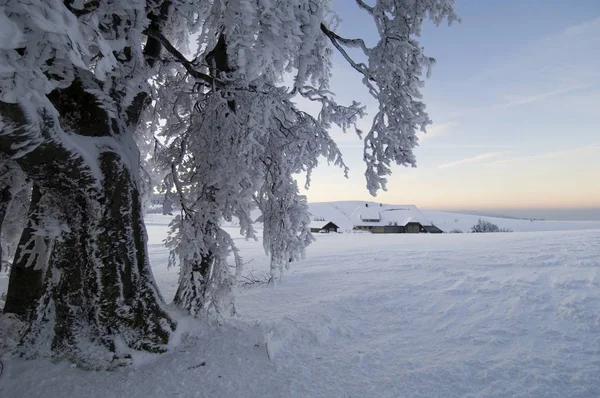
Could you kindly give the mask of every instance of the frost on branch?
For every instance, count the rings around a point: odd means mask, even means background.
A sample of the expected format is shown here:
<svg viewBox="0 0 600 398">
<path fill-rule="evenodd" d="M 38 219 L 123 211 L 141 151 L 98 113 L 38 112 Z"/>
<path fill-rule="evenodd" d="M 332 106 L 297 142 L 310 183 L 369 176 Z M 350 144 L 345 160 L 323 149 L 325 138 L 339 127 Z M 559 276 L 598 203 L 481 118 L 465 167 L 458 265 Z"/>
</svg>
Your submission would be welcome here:
<svg viewBox="0 0 600 398">
<path fill-rule="evenodd" d="M 306 174 L 306 186 L 310 185 L 310 174 L 321 157 L 347 171 L 338 148 L 328 134 L 333 124 L 343 129 L 354 128 L 358 118 L 364 116 L 364 109 L 357 101 L 347 105 L 338 104 L 328 88 L 332 51 L 340 51 L 349 63 L 363 75 L 363 81 L 379 103 L 379 110 L 364 140 L 368 187 L 372 194 L 384 186 L 391 164 L 416 165 L 412 149 L 417 144 L 416 131 L 425 127 L 430 121 L 420 100 L 421 72 L 433 65 L 433 59 L 424 56 L 415 38 L 426 16 L 437 22 L 455 19 L 450 0 L 426 1 L 378 1 L 372 6 L 357 0 L 357 5 L 373 18 L 381 37 L 376 47 L 368 48 L 361 39 L 345 39 L 328 28 L 327 20 L 331 15 L 329 1 L 306 0 L 261 2 L 242 0 L 235 2 L 210 1 L 185 25 L 192 30 L 199 27 L 198 47 L 189 61 L 182 52 L 165 44 L 172 62 L 161 65 L 164 70 L 153 85 L 157 97 L 164 100 L 155 107 L 154 125 L 165 143 L 159 152 L 168 196 L 181 205 L 181 215 L 173 225 L 170 241 L 174 263 L 178 262 L 182 270 L 176 302 L 194 313 L 223 300 L 210 292 L 227 292 L 231 284 L 229 258 L 232 250 L 236 264 L 241 264 L 234 245 L 220 226 L 222 220 L 239 219 L 242 234 L 255 239 L 251 211 L 256 207 L 263 213 L 259 220 L 264 226 L 263 244 L 271 259 L 271 273 L 273 277 L 291 261 L 300 257 L 312 239 L 309 232 L 306 200 L 300 194 L 293 175 Z M 293 102 L 298 96 L 320 105 L 315 116 L 305 112 Z M 362 49 L 367 63 L 355 62 L 346 51 L 349 46 Z M 166 120 L 165 127 L 159 126 L 159 120 Z M 293 82 L 288 89 L 285 80 Z"/>
<path fill-rule="evenodd" d="M 339 36 L 325 25 L 321 25 L 322 31 L 353 68 L 363 76 L 363 83 L 378 102 L 379 108 L 373 119 L 371 128 L 364 138 L 364 158 L 367 168 L 365 174 L 369 191 L 374 197 L 379 189 L 386 190 L 386 176 L 391 175 L 391 163 L 407 166 L 417 166 L 413 151 L 418 141 L 416 134 L 419 130 L 425 131 L 425 127 L 431 122 L 425 110 L 425 105 L 421 100 L 422 74 L 424 70 L 428 73 L 436 60 L 425 55 L 417 39 L 424 19 L 428 18 L 438 25 L 446 19 L 450 23 L 458 19 L 452 8 L 454 0 L 378 0 L 372 6 L 361 0 L 355 0 L 359 7 L 374 20 L 381 40 L 373 47 L 368 47 L 362 39 L 349 39 Z M 357 48 L 361 50 L 366 63 L 355 61 L 347 52 L 347 48 Z"/>
<path fill-rule="evenodd" d="M 171 161 L 171 169 L 165 178 L 169 189 L 174 191 L 182 210 L 172 227 L 172 235 L 168 243 L 179 260 L 181 269 L 179 290 L 176 298 L 182 306 L 195 313 L 201 308 L 212 307 L 221 311 L 230 298 L 219 295 L 228 291 L 232 282 L 227 258 L 233 251 L 236 268 L 242 266 L 232 239 L 220 226 L 222 220 L 238 219 L 242 235 L 252 239 L 256 239 L 251 213 L 253 209 L 260 209 L 264 226 L 264 247 L 272 258 L 272 273 L 282 269 L 291 259 L 299 257 L 308 243 L 312 241 L 308 226 L 309 220 L 305 198 L 300 196 L 293 174 L 308 173 L 318 164 L 318 157 L 322 156 L 344 168 L 340 153 L 328 134 L 324 122 L 296 109 L 285 89 L 261 84 L 261 89 L 238 88 L 231 84 L 225 93 L 218 89 L 201 95 L 191 111 L 188 129 L 170 138 L 172 142 L 164 151 L 165 160 Z M 346 123 L 354 123 L 356 110 L 352 117 L 344 119 Z M 338 117 L 337 111 L 330 111 L 331 117 Z"/>
</svg>

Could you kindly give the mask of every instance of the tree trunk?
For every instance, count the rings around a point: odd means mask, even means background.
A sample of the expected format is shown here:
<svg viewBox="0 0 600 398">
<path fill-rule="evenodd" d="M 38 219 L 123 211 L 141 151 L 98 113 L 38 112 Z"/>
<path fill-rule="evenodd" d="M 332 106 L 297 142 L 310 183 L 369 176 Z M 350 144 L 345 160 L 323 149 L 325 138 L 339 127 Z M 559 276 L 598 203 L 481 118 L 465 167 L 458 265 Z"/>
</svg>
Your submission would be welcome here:
<svg viewBox="0 0 600 398">
<path fill-rule="evenodd" d="M 194 315 L 198 314 L 205 304 L 205 294 L 211 268 L 215 259 L 214 253 L 208 248 L 205 253 L 199 254 L 196 259 L 186 261 L 181 265 L 179 283 L 174 299 L 174 303 L 179 307 Z M 224 34 L 221 33 L 214 48 L 206 55 L 205 60 L 210 69 L 210 73 L 213 78 L 219 78 L 221 73 L 228 73 L 233 71 L 228 61 L 226 39 Z M 212 237 L 204 241 L 212 241 L 213 245 L 216 238 L 215 231 L 218 227 L 219 220 L 214 220 L 207 224 L 202 233 L 206 237 Z M 215 198 L 214 190 L 219 189 L 213 186 L 206 188 L 206 202 L 214 204 Z M 227 103 L 230 110 L 235 113 L 235 100 L 228 100 Z M 199 210 L 209 212 L 208 208 Z M 189 218 L 194 216 L 187 215 Z"/>
<path fill-rule="evenodd" d="M 0 153 L 14 157 L 27 176 L 39 185 L 55 208 L 52 215 L 61 226 L 49 260 L 42 297 L 21 346 L 28 357 L 47 355 L 70 360 L 86 368 L 106 368 L 121 364 L 135 350 L 163 352 L 175 325 L 167 313 L 154 281 L 147 257 L 146 232 L 142 217 L 136 170 L 140 160 L 131 155 L 135 148 L 131 132 L 114 130 L 124 124 L 109 117 L 79 80 L 49 96 L 62 117 L 59 122 L 78 134 L 91 146 L 99 149 L 97 163 L 93 165 L 51 135 L 64 133 L 53 131 L 53 119 L 40 127 L 39 133 L 44 140 L 26 153 L 16 153 L 30 138 L 32 128 L 21 108 L 15 104 L 0 103 L 0 115 L 16 127 L 8 134 L 0 134 Z M 127 112 L 130 125 L 136 126 L 140 112 Z M 141 108 L 144 97 L 134 99 L 134 105 Z M 117 153 L 122 147 L 127 159 Z M 19 283 L 8 289 L 24 288 Z M 111 139 L 114 145 L 105 145 Z"/>
<path fill-rule="evenodd" d="M 214 256 L 210 253 L 205 255 L 201 255 L 199 259 L 183 265 L 180 270 L 180 275 L 179 284 L 174 299 L 174 303 L 180 308 L 195 316 L 204 308 L 206 285 L 211 265 L 214 260 Z"/>
<path fill-rule="evenodd" d="M 1 242 L 3 233 L 3 224 L 9 207 L 12 200 L 11 187 L 8 183 L 6 185 L 0 188 L 0 272 L 3 268 L 3 265 L 5 261 L 4 256 L 3 250 Z M 5 182 L 4 180 L 1 182 Z"/>
<path fill-rule="evenodd" d="M 39 186 L 33 185 L 28 214 L 28 223 L 22 233 L 11 268 L 4 312 L 16 314 L 22 319 L 29 318 L 43 292 L 43 275 L 49 253 L 49 239 L 39 236 L 35 236 L 34 231 L 40 220 L 39 216 L 41 211 L 40 202 L 42 195 Z"/>
<path fill-rule="evenodd" d="M 70 360 L 87 368 L 105 368 L 119 364 L 135 350 L 163 352 L 175 325 L 165 310 L 148 262 L 146 232 L 142 217 L 138 182 L 139 155 L 133 137 L 143 111 L 149 102 L 148 94 L 139 84 L 146 79 L 145 65 L 140 64 L 136 49 L 128 46 L 114 52 L 119 71 L 106 82 L 98 81 L 90 71 L 72 66 L 73 80 L 67 88 L 61 84 L 44 98 L 24 99 L 24 105 L 0 102 L 2 125 L 0 133 L 0 156 L 14 159 L 23 171 L 44 193 L 44 206 L 47 200 L 53 213 L 43 212 L 42 226 L 34 233 L 56 238 L 49 257 L 42 295 L 22 344 L 26 356 L 49 355 Z M 170 15 L 171 0 L 148 1 L 147 16 L 153 29 L 160 31 Z M 110 23 L 102 24 L 103 34 L 126 40 L 136 22 L 115 14 Z M 161 46 L 153 39 L 149 39 L 143 52 L 149 67 L 160 56 Z M 12 278 L 10 289 L 23 289 L 26 282 Z M 106 101 L 94 94 L 105 89 Z"/>
<path fill-rule="evenodd" d="M 162 306 L 162 299 L 155 284 L 147 258 L 146 235 L 141 212 L 141 203 L 135 182 L 118 157 L 112 153 L 106 153 L 101 156 L 100 165 L 104 178 L 101 195 L 96 198 L 81 198 L 71 203 L 67 217 L 70 230 L 62 234 L 61 239 L 56 243 L 51 257 L 46 280 L 46 292 L 38 309 L 36 322 L 26 338 L 26 346 L 32 346 L 41 352 L 50 337 L 53 356 L 68 359 L 88 368 L 104 367 L 108 360 L 114 366 L 130 356 L 130 349 L 154 352 L 163 352 L 175 325 Z M 93 353 L 81 350 L 91 342 L 103 349 Z"/>
</svg>

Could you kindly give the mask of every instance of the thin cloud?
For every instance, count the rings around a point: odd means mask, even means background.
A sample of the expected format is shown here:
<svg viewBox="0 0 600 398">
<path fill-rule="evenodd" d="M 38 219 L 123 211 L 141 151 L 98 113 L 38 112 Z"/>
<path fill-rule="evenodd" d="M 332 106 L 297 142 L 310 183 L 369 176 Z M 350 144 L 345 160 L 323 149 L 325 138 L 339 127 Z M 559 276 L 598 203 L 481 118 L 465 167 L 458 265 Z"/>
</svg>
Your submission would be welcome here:
<svg viewBox="0 0 600 398">
<path fill-rule="evenodd" d="M 598 84 L 585 84 L 583 85 L 579 85 L 541 93 L 526 97 L 514 100 L 504 104 L 499 105 L 499 107 L 510 107 L 518 105 L 523 105 L 547 99 L 551 97 L 558 96 L 564 94 L 582 89 L 585 89 L 594 87 Z"/>
<path fill-rule="evenodd" d="M 439 166 L 440 169 L 444 169 L 458 166 L 466 164 L 479 163 L 486 160 L 506 155 L 508 152 L 491 152 L 489 153 L 485 153 L 477 156 L 456 161 L 448 163 L 443 164 Z"/>
<path fill-rule="evenodd" d="M 577 25 L 574 25 L 565 29 L 562 33 L 563 36 L 571 38 L 572 37 L 577 37 L 583 35 L 588 34 L 590 30 L 593 31 L 597 31 L 600 26 L 600 17 L 587 21 L 581 23 Z"/>
<path fill-rule="evenodd" d="M 473 108 L 456 115 L 456 117 L 463 117 L 467 114 L 471 114 L 490 111 L 506 109 L 516 106 L 525 105 L 545 100 L 549 98 L 581 90 L 597 87 L 597 83 L 592 84 L 585 84 L 567 87 L 564 88 L 546 92 L 542 92 L 535 94 L 518 98 L 508 102 L 500 103 Z"/>
<path fill-rule="evenodd" d="M 475 144 L 461 144 L 457 145 L 429 145 L 426 147 L 431 148 L 467 148 L 474 149 L 472 148 L 479 149 L 496 149 L 501 148 L 508 149 L 512 149 L 515 147 L 512 145 L 495 145 Z"/>
<path fill-rule="evenodd" d="M 454 122 L 449 122 L 441 124 L 435 124 L 427 128 L 427 133 L 419 132 L 417 133 L 418 139 L 422 142 L 431 138 L 443 135 L 449 130 L 457 126 L 457 123 L 453 121 Z"/>
<path fill-rule="evenodd" d="M 483 71 L 469 80 L 472 84 L 480 84 L 488 80 L 494 80 L 505 77 L 509 72 L 521 74 L 528 71 L 532 77 L 537 77 L 550 74 L 558 82 L 567 82 L 585 84 L 586 80 L 580 79 L 581 76 L 572 76 L 575 71 L 597 71 L 596 64 L 589 61 L 597 60 L 597 55 L 595 51 L 600 43 L 600 17 L 568 27 L 563 30 L 534 41 L 523 47 L 505 62 Z M 575 65 L 575 58 L 583 57 L 580 62 L 576 63 L 577 68 L 568 70 L 568 75 L 564 70 Z M 564 80 L 566 74 L 569 80 Z"/>
<path fill-rule="evenodd" d="M 600 42 L 600 18 L 596 18 L 568 28 L 527 44 L 511 56 L 506 57 L 507 61 L 483 72 L 469 81 L 473 88 L 492 83 L 497 91 L 496 98 L 485 105 L 460 112 L 460 117 L 475 112 L 482 112 L 498 110 L 542 102 L 549 99 L 582 90 L 595 89 L 600 85 L 598 69 Z"/>
<path fill-rule="evenodd" d="M 507 164 L 519 162 L 531 162 L 536 160 L 554 158 L 562 157 L 571 155 L 571 156 L 579 154 L 582 152 L 593 150 L 600 150 L 600 143 L 595 143 L 581 147 L 559 151 L 546 152 L 544 153 L 529 156 L 519 157 L 510 159 L 498 160 L 491 163 L 496 164 Z"/>
</svg>

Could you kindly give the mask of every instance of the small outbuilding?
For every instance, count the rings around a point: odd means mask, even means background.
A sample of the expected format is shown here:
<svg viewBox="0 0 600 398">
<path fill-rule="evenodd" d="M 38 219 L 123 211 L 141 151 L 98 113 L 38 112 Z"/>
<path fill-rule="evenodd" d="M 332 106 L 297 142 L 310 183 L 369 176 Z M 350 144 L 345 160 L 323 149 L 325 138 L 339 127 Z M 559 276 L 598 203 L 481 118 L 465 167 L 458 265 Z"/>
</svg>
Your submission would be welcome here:
<svg viewBox="0 0 600 398">
<path fill-rule="evenodd" d="M 337 233 L 339 228 L 339 226 L 334 223 L 330 221 L 330 222 L 323 221 L 319 222 L 313 221 L 310 226 L 310 228 L 311 232 L 316 233 Z"/>
</svg>

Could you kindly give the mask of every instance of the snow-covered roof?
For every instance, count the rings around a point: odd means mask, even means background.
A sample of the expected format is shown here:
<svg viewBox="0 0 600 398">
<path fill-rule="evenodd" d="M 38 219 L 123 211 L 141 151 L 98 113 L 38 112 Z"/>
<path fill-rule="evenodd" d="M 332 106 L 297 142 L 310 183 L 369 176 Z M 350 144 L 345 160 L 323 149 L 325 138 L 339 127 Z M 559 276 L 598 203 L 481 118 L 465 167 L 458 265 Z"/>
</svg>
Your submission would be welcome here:
<svg viewBox="0 0 600 398">
<path fill-rule="evenodd" d="M 341 231 L 351 231 L 356 225 L 377 226 L 382 226 L 391 224 L 404 225 L 410 221 L 419 222 L 424 226 L 433 225 L 424 214 L 414 205 L 389 205 L 371 202 L 357 201 L 341 201 L 337 202 L 332 202 L 310 203 L 309 207 L 312 219 L 317 218 L 327 220 L 319 222 L 311 222 L 310 228 L 322 228 L 326 223 L 330 221 L 338 225 Z M 368 211 L 370 217 L 372 213 L 376 213 L 376 217 L 381 221 L 375 222 L 365 222 L 361 220 L 361 214 L 366 215 Z M 364 205 L 368 203 L 368 207 Z"/>
<path fill-rule="evenodd" d="M 309 225 L 309 228 L 314 229 L 319 228 L 317 229 L 322 229 L 329 221 L 324 220 L 322 221 L 318 221 L 312 220 Z"/>
<path fill-rule="evenodd" d="M 424 223 L 420 220 L 412 216 L 411 216 L 406 219 L 405 220 L 405 225 L 409 223 L 419 223 L 423 225 Z M 427 223 L 424 224 L 427 225 Z"/>
<path fill-rule="evenodd" d="M 380 220 L 381 218 L 380 212 L 378 208 L 369 207 L 365 207 L 360 210 L 360 219 L 364 221 L 367 220 L 371 221 Z"/>
<path fill-rule="evenodd" d="M 376 226 L 394 225 L 403 226 L 409 223 L 419 223 L 424 226 L 432 225 L 416 206 L 412 205 L 403 206 L 389 205 L 382 205 L 374 208 L 364 208 L 358 207 L 350 217 L 353 225 Z M 371 209 L 371 212 L 376 211 L 379 217 L 375 217 L 371 218 L 371 213 L 369 213 L 369 217 L 365 217 L 365 209 Z"/>
<path fill-rule="evenodd" d="M 321 229 L 325 228 L 328 224 L 331 224 L 336 227 L 339 228 L 339 226 L 334 222 L 330 220 L 320 221 L 312 220 L 309 225 L 309 228 L 314 229 Z"/>
</svg>

